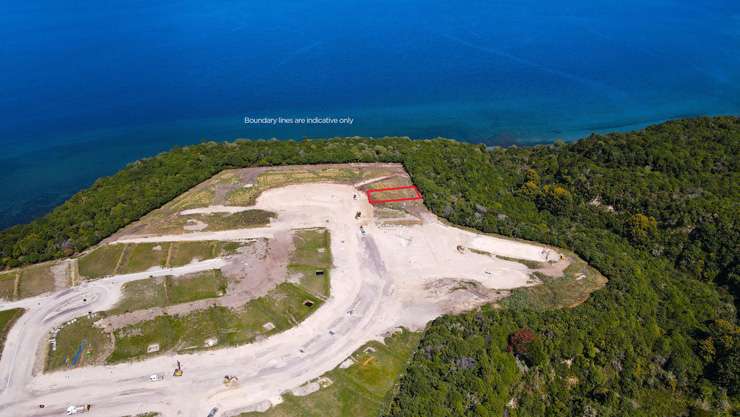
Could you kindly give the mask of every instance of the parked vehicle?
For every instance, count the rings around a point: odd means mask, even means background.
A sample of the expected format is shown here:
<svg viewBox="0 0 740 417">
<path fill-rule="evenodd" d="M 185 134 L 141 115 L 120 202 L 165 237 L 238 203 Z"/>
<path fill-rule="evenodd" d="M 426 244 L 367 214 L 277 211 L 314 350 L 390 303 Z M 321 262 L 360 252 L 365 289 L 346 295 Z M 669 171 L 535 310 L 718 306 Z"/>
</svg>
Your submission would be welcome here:
<svg viewBox="0 0 740 417">
<path fill-rule="evenodd" d="M 66 415 L 73 415 L 85 413 L 89 411 L 91 407 L 90 403 L 85 405 L 73 405 L 69 406 L 66 410 Z"/>
</svg>

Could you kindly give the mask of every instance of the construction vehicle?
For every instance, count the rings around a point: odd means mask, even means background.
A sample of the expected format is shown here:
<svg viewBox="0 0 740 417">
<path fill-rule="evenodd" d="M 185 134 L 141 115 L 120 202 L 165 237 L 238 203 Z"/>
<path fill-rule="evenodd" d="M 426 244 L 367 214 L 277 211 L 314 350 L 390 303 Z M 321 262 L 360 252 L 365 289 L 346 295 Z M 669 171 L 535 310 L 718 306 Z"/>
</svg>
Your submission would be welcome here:
<svg viewBox="0 0 740 417">
<path fill-rule="evenodd" d="M 355 219 L 359 219 L 360 218 L 362 213 L 359 210 L 357 213 L 356 211 Z"/>
<path fill-rule="evenodd" d="M 178 359 L 177 363 L 177 367 L 174 371 L 173 376 L 178 377 L 182 376 L 183 374 L 183 373 L 180 361 Z"/>
<path fill-rule="evenodd" d="M 360 226 L 360 230 L 362 234 L 362 235 L 366 235 L 366 231 L 363 226 Z"/>
<path fill-rule="evenodd" d="M 231 375 L 225 375 L 223 381 L 224 385 L 228 386 L 237 385 L 239 380 L 238 377 Z"/>
<path fill-rule="evenodd" d="M 153 374 L 149 376 L 149 380 L 152 382 L 155 382 L 164 380 L 164 373 L 161 373 L 157 374 Z"/>
<path fill-rule="evenodd" d="M 90 403 L 85 405 L 73 405 L 69 406 L 66 410 L 66 415 L 72 415 L 84 413 L 88 412 L 91 407 Z"/>
</svg>

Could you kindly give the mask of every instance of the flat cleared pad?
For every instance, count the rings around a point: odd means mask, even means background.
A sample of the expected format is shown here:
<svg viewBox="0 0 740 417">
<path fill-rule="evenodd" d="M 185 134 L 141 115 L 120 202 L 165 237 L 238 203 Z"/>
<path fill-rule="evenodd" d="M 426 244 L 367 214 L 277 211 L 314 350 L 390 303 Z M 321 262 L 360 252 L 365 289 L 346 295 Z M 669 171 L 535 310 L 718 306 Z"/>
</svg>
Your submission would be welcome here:
<svg viewBox="0 0 740 417">
<path fill-rule="evenodd" d="M 310 390 L 320 389 L 307 395 L 286 394 L 282 403 L 264 412 L 255 412 L 243 413 L 238 417 L 292 417 L 296 416 L 309 417 L 377 417 L 382 407 L 392 398 L 392 390 L 421 338 L 421 333 L 404 331 L 386 338 L 384 343 L 370 342 L 355 351 L 351 356 L 352 365 L 344 369 L 338 368 L 323 375 L 321 379 L 314 382 Z M 329 385 L 321 388 L 321 382 Z"/>
<path fill-rule="evenodd" d="M 15 298 L 15 291 L 17 272 L 15 271 L 0 273 L 0 298 L 7 300 L 11 300 Z"/>
<path fill-rule="evenodd" d="M 121 313 L 157 307 L 162 307 L 204 299 L 219 297 L 225 293 L 227 286 L 227 281 L 218 269 L 182 276 L 176 278 L 169 276 L 133 281 L 125 284 L 122 288 L 123 296 L 119 303 L 108 313 L 112 314 Z"/>
<path fill-rule="evenodd" d="M 352 184 L 380 177 L 405 174 L 399 165 L 385 164 L 328 164 L 304 166 L 251 168 L 230 170 L 223 171 L 176 198 L 169 203 L 145 216 L 142 220 L 131 225 L 114 236 L 121 236 L 135 234 L 173 234 L 197 231 L 215 231 L 242 228 L 266 226 L 274 219 L 275 213 L 269 210 L 255 209 L 242 213 L 204 213 L 197 210 L 211 206 L 246 206 L 253 205 L 260 194 L 270 189 L 287 185 L 317 182 L 327 182 Z"/>
<path fill-rule="evenodd" d="M 41 294 L 50 292 L 55 289 L 55 279 L 51 269 L 54 265 L 51 263 L 42 263 L 3 273 L 0 274 L 0 298 L 7 300 L 14 300 L 37 296 Z"/>
<path fill-rule="evenodd" d="M 235 242 L 195 241 L 193 242 L 165 242 L 103 245 L 86 254 L 79 259 L 79 273 L 83 278 L 96 279 L 106 276 L 134 273 L 183 266 L 196 261 L 211 259 L 231 254 L 239 248 L 240 244 Z"/>
<path fill-rule="evenodd" d="M 106 245 L 98 247 L 89 253 L 83 256 L 79 260 L 79 272 L 82 277 L 91 278 L 96 278 L 113 275 L 126 245 L 118 244 L 113 245 Z"/>
<path fill-rule="evenodd" d="M 294 248 L 287 271 L 293 276 L 297 276 L 300 283 L 308 292 L 320 297 L 328 297 L 330 289 L 330 280 L 329 276 L 332 263 L 330 248 L 330 233 L 326 229 L 298 230 L 293 237 Z"/>
</svg>

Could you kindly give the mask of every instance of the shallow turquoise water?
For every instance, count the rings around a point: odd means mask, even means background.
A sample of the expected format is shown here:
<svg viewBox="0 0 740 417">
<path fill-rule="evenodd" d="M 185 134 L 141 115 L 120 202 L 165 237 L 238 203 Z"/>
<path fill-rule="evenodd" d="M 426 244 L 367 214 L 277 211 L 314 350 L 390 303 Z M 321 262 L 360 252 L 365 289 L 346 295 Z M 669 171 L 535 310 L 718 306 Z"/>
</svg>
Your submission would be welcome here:
<svg viewBox="0 0 740 417">
<path fill-rule="evenodd" d="M 1 158 L 0 183 L 7 197 L 0 201 L 0 227 L 26 220 L 43 213 L 101 175 L 111 174 L 129 161 L 183 144 L 205 139 L 317 137 L 348 135 L 403 135 L 421 138 L 443 136 L 490 144 L 547 142 L 557 138 L 573 139 L 595 131 L 626 130 L 672 118 L 695 115 L 740 113 L 740 1 L 695 2 L 686 0 L 564 1 L 473 1 L 469 2 L 398 0 L 237 2 L 233 1 L 136 1 L 100 3 L 43 1 L 6 4 L 0 18 L 0 143 L 5 151 Z M 352 117 L 353 125 L 244 125 L 243 117 Z"/>
</svg>

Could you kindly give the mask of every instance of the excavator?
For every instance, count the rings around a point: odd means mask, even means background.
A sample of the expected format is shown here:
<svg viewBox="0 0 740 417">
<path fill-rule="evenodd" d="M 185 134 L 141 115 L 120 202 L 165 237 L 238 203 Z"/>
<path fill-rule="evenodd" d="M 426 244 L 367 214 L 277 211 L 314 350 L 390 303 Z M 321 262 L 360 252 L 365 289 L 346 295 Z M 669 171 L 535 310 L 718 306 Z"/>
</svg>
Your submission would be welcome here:
<svg viewBox="0 0 740 417">
<path fill-rule="evenodd" d="M 178 359 L 177 363 L 177 367 L 174 371 L 173 376 L 178 377 L 182 376 L 183 374 L 180 361 Z"/>
<path fill-rule="evenodd" d="M 223 384 L 227 386 L 232 386 L 238 384 L 238 380 L 239 381 L 238 377 L 231 375 L 225 375 L 223 380 Z"/>
</svg>

